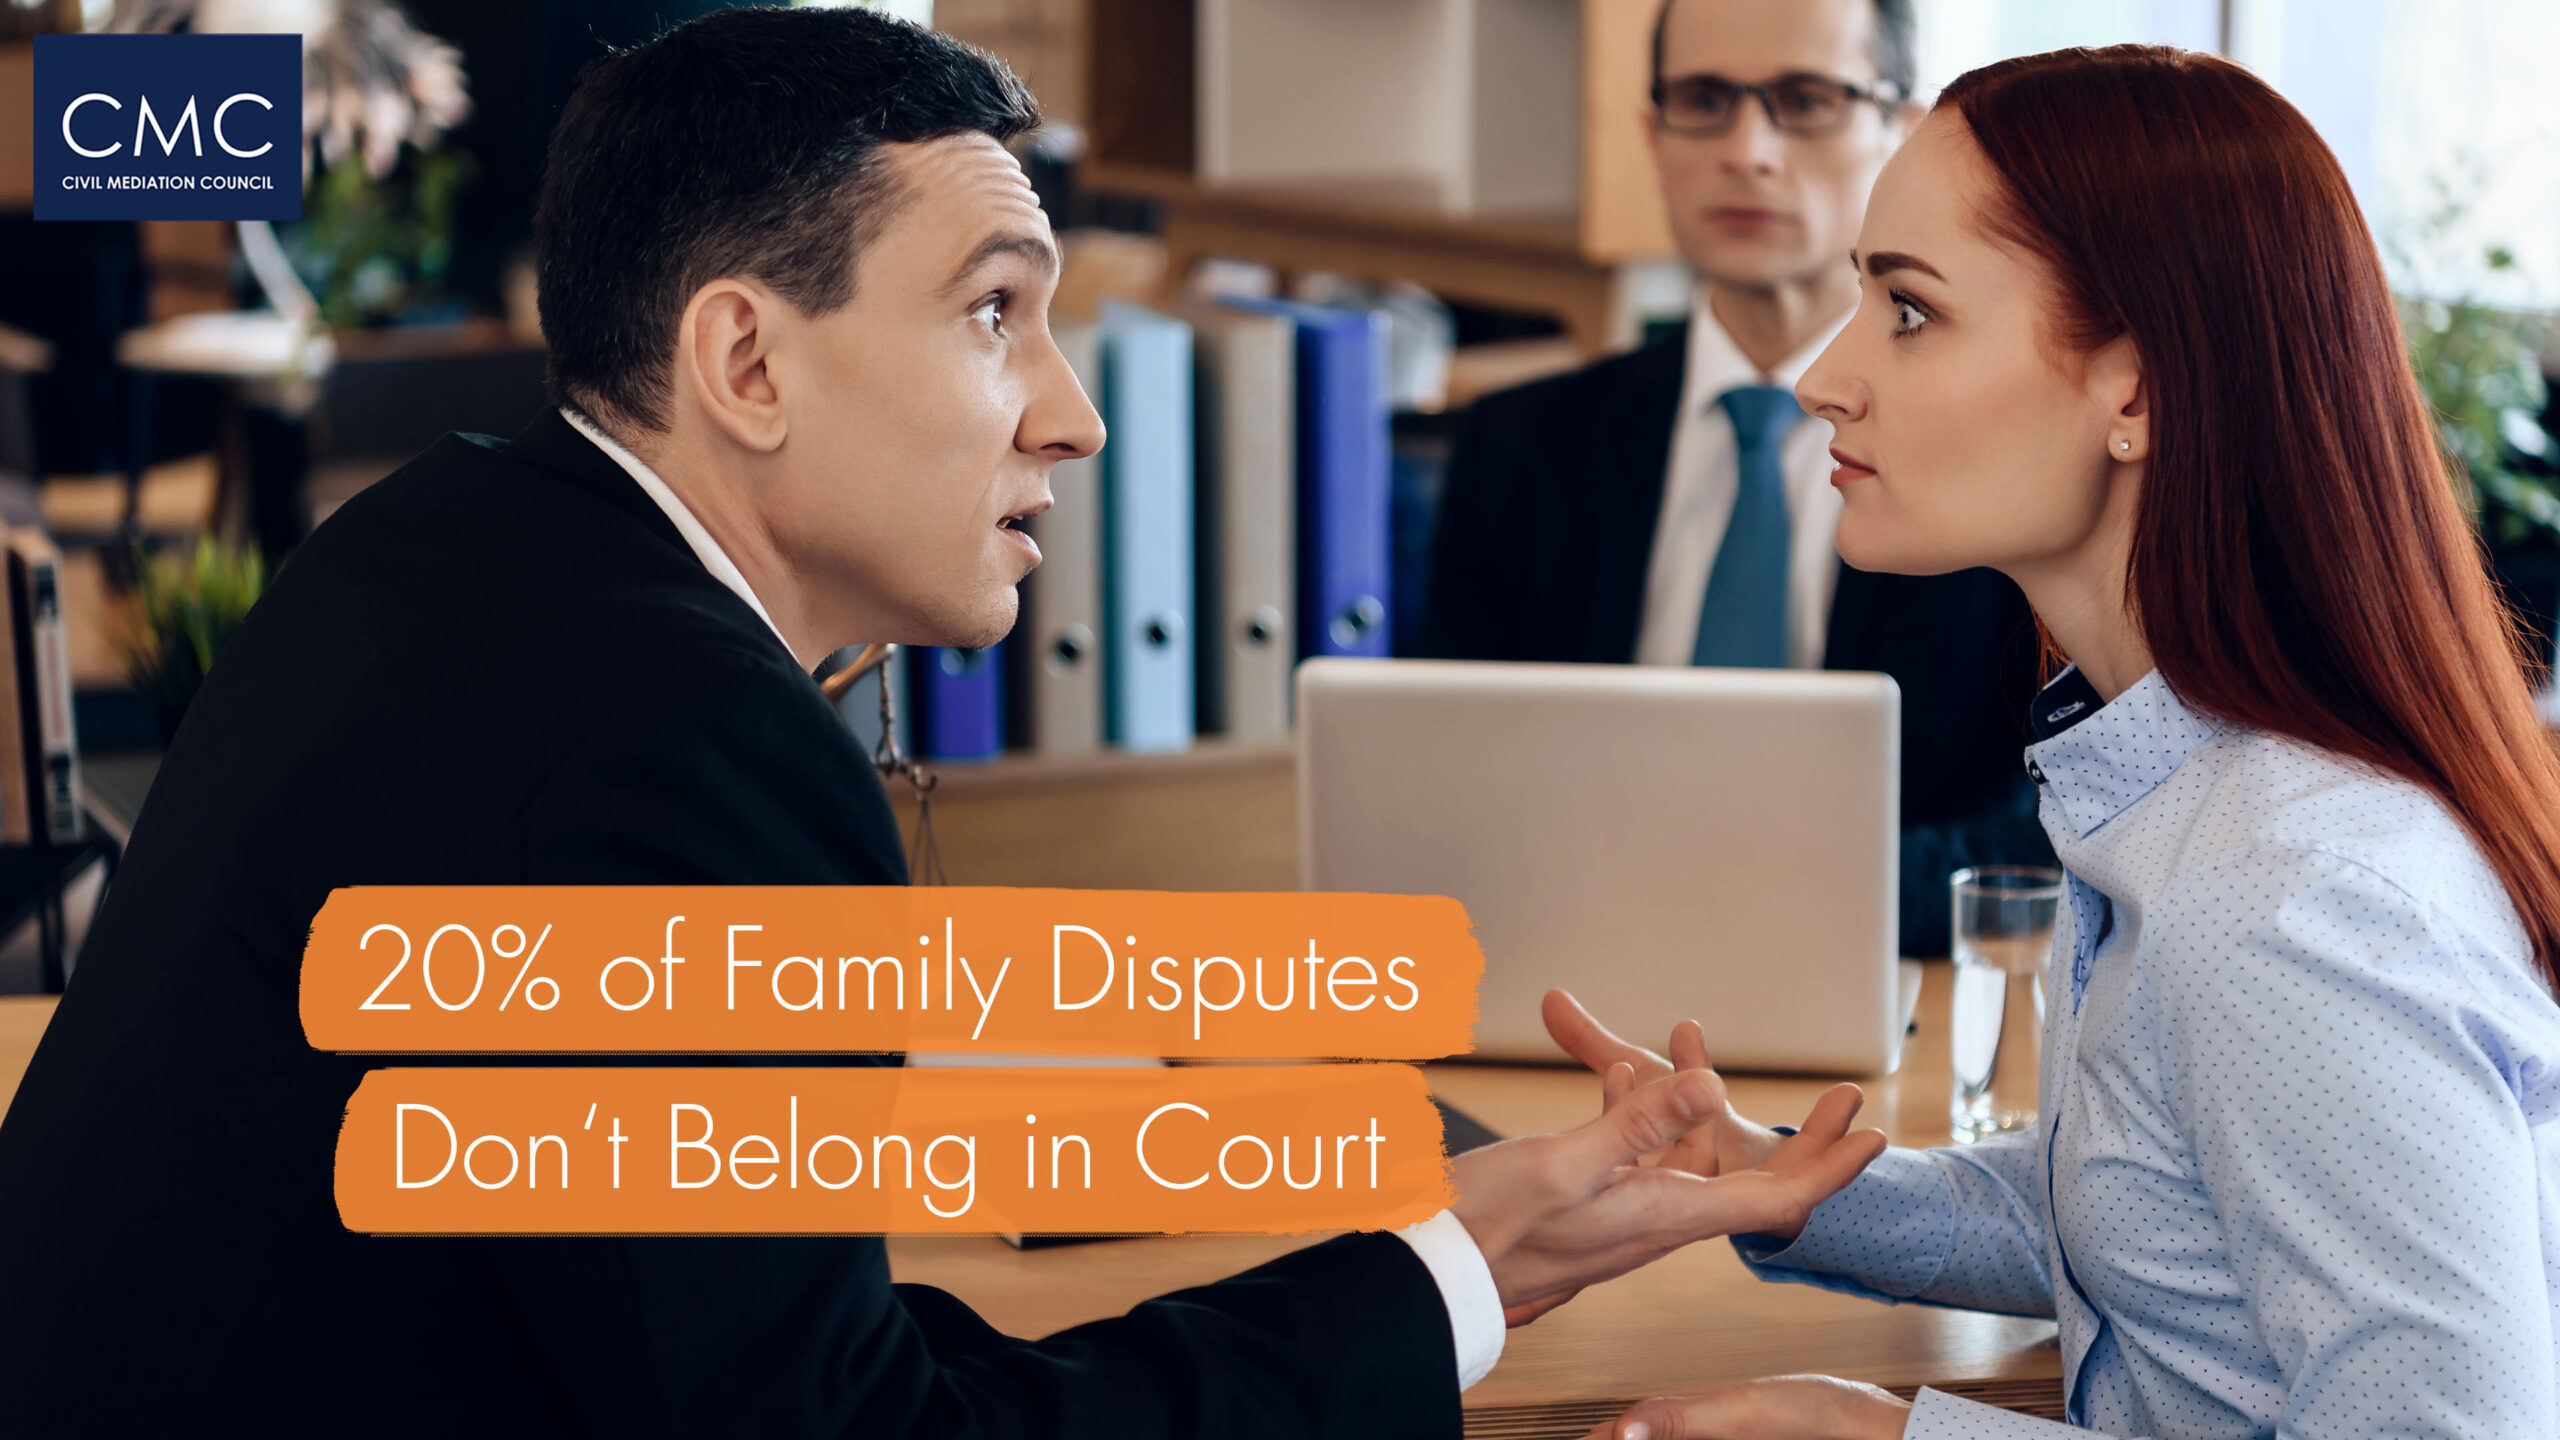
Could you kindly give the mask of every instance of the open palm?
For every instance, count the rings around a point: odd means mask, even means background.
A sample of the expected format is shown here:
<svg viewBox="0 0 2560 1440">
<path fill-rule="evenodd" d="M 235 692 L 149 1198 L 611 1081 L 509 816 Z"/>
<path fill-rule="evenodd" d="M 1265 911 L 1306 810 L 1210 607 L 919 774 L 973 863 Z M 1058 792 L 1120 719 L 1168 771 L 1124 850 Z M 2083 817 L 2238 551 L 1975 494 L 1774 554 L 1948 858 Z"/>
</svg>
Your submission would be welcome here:
<svg viewBox="0 0 2560 1440">
<path fill-rule="evenodd" d="M 1670 1033 L 1669 1058 L 1619 1037 L 1590 1015 L 1569 992 L 1556 988 L 1545 995 L 1541 1010 L 1548 1032 L 1564 1050 L 1602 1077 L 1604 1111 L 1634 1089 L 1677 1071 L 1712 1070 L 1701 1027 L 1693 1020 L 1681 1020 Z M 1760 1167 L 1788 1138 L 1741 1115 L 1727 1101 L 1712 1117 L 1645 1159 L 1647 1163 L 1709 1178 Z M 1825 1104 L 1843 1092 L 1856 1093 L 1855 1087 L 1843 1085 L 1824 1095 Z M 1792 1238 L 1799 1226 L 1762 1232 Z"/>
</svg>

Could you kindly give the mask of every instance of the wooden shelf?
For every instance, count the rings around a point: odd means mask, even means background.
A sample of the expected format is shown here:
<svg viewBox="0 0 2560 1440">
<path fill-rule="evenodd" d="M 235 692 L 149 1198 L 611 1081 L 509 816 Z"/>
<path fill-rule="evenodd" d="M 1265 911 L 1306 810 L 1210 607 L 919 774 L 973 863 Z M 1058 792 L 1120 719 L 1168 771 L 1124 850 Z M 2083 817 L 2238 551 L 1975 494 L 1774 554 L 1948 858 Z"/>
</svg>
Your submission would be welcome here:
<svg viewBox="0 0 2560 1440">
<path fill-rule="evenodd" d="M 1421 176 L 1449 208 L 1469 214 L 1514 207 L 1571 210 L 1577 204 L 1582 134 L 1579 119 L 1582 0 L 1195 0 L 1195 173 L 1216 184 L 1248 184 L 1356 177 Z"/>
<path fill-rule="evenodd" d="M 1289 741 L 1236 742 L 1206 737 L 1182 752 L 1135 753 L 1109 749 L 1073 755 L 1046 755 L 1031 751 L 1010 751 L 990 761 L 973 762 L 926 759 L 937 778 L 936 798 L 992 796 L 1049 790 L 1174 783 L 1200 779 L 1294 774 L 1294 743 Z M 891 781 L 892 794 L 904 791 L 903 782 Z"/>
<path fill-rule="evenodd" d="M 1421 178 L 1354 177 L 1339 180 L 1225 185 L 1206 183 L 1185 172 L 1097 160 L 1085 167 L 1083 182 L 1096 190 L 1144 196 L 1160 203 L 1234 220 L 1302 231 L 1399 242 L 1422 242 L 1451 249 L 1570 262 L 1586 262 L 1577 212 L 1565 211 L 1462 214 L 1443 206 L 1438 188 Z"/>
<path fill-rule="evenodd" d="M 1458 215 L 1434 206 L 1428 189 L 1373 180 L 1332 185 L 1212 186 L 1178 171 L 1093 161 L 1084 168 L 1083 183 L 1094 191 L 1143 197 L 1159 204 L 1169 279 L 1178 284 L 1202 258 L 1232 256 L 1269 265 L 1286 282 L 1301 272 L 1321 270 L 1373 280 L 1405 280 L 1453 300 L 1555 317 L 1583 356 L 1596 356 L 1634 344 L 1640 327 L 1625 263 L 1590 258 L 1576 217 L 1569 214 Z"/>
<path fill-rule="evenodd" d="M 1082 176 L 1088 190 L 1148 198 L 1161 205 L 1171 278 L 1178 286 L 1199 259 L 1223 255 L 1263 263 L 1283 276 L 1321 269 L 1362 279 L 1409 281 L 1453 300 L 1555 317 L 1586 358 L 1635 344 L 1642 326 L 1635 270 L 1660 266 L 1674 255 L 1642 126 L 1649 80 L 1649 34 L 1658 0 L 1580 0 L 1577 73 L 1579 132 L 1574 171 L 1579 202 L 1536 213 L 1470 206 L 1472 201 L 1519 188 L 1490 181 L 1475 168 L 1416 172 L 1212 184 L 1201 179 L 1200 16 L 1193 0 L 1091 0 L 1089 35 L 1092 152 Z M 1323 105 L 1323 76 L 1305 85 L 1305 105 Z"/>
</svg>

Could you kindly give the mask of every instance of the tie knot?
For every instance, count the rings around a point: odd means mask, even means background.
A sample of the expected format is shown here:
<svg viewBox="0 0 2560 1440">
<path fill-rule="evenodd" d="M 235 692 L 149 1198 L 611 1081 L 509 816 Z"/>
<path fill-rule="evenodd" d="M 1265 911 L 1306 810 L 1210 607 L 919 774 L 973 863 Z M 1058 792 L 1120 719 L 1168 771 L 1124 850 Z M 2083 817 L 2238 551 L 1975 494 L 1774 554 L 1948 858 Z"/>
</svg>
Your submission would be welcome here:
<svg viewBox="0 0 2560 1440">
<path fill-rule="evenodd" d="M 1804 414 L 1790 389 L 1774 386 L 1743 386 L 1724 392 L 1718 399 L 1734 425 L 1738 444 L 1745 448 L 1778 443 Z"/>
</svg>

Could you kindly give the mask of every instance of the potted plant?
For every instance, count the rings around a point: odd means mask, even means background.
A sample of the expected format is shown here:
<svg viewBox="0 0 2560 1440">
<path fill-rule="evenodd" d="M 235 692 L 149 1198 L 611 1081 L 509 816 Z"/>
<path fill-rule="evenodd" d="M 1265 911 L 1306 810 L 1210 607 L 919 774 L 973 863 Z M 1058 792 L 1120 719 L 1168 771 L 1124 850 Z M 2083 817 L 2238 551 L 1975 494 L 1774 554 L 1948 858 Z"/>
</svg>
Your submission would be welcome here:
<svg viewBox="0 0 2560 1440">
<path fill-rule="evenodd" d="M 126 637 L 126 666 L 135 685 L 150 701 L 164 746 L 169 742 L 220 650 L 237 630 L 268 582 L 268 566 L 255 547 L 233 545 L 205 536 L 186 557 L 166 551 L 144 555 L 137 565 L 133 624 Z"/>
<path fill-rule="evenodd" d="M 2537 343 L 2544 322 L 2465 293 L 2451 299 L 2404 293 L 2400 308 L 2413 365 L 2450 465 L 2472 511 L 2493 571 L 2510 603 L 2535 636 L 2534 678 L 2538 689 L 2550 679 L 2555 630 L 2560 628 L 2560 462 L 2560 448 L 2543 422 L 2551 403 Z M 2419 227 L 2419 237 L 2440 256 L 2465 207 L 2449 199 Z M 2476 276 L 2494 280 L 2517 269 L 2513 252 L 2494 244 L 2478 251 Z M 2395 255 L 2405 276 L 2417 270 L 2404 246 Z"/>
<path fill-rule="evenodd" d="M 277 324 L 302 337 L 301 352 L 312 370 L 325 370 L 331 352 L 307 343 L 325 329 L 387 320 L 433 294 L 451 246 L 453 195 L 470 176 L 469 156 L 440 148 L 440 138 L 471 112 L 459 51 L 416 28 L 395 0 L 119 0 L 104 28 L 124 33 L 299 33 L 303 39 L 305 219 L 280 240 L 266 220 L 238 222 L 242 255 L 254 279 L 278 312 Z"/>
</svg>

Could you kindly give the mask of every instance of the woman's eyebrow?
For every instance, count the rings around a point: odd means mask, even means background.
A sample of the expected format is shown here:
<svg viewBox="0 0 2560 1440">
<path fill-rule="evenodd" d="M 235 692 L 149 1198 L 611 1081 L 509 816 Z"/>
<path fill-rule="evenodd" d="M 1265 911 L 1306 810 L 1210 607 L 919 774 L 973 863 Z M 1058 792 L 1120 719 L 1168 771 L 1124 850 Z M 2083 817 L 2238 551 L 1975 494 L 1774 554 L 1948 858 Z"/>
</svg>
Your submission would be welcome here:
<svg viewBox="0 0 2560 1440">
<path fill-rule="evenodd" d="M 1863 268 L 1868 275 L 1879 278 L 1898 270 L 1915 270 L 1942 281 L 1946 278 L 1931 265 L 1917 256 L 1902 252 L 1878 251 L 1864 257 Z M 1853 269 L 1861 267 L 1858 255 L 1853 251 L 1851 255 Z"/>
</svg>

